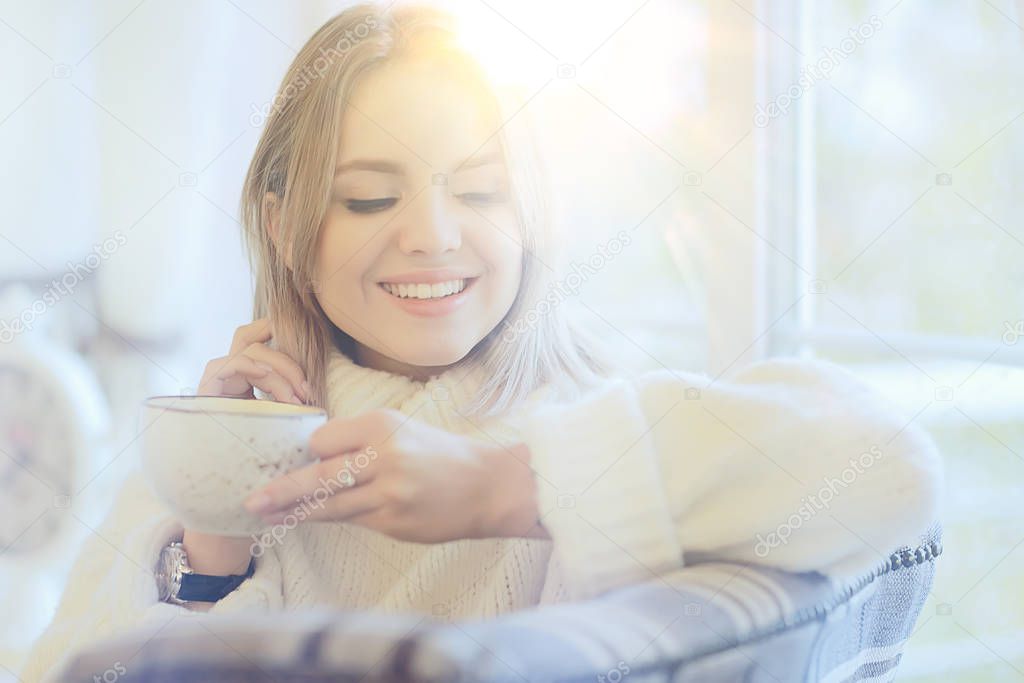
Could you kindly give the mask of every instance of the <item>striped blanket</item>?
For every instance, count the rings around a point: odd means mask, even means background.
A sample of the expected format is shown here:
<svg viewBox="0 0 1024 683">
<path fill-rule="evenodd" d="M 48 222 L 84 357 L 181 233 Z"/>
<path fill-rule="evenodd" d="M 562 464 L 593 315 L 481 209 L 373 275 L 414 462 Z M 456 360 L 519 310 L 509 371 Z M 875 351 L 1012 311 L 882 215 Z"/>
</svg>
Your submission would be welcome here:
<svg viewBox="0 0 1024 683">
<path fill-rule="evenodd" d="M 311 682 L 568 681 L 607 683 L 653 681 L 806 681 L 840 683 L 893 680 L 905 644 L 931 586 L 935 558 L 942 552 L 937 525 L 917 548 L 900 549 L 868 575 L 838 592 L 817 574 L 790 574 L 758 567 L 719 563 L 693 565 L 648 583 L 617 590 L 587 602 L 536 608 L 489 620 L 447 622 L 424 615 L 387 615 L 363 612 L 319 610 L 242 617 L 199 614 L 175 617 L 172 624 L 153 624 L 148 631 L 112 640 L 68 658 L 57 678 L 61 681 L 91 683 L 96 680 L 164 682 L 203 681 L 226 683 L 249 681 Z"/>
</svg>

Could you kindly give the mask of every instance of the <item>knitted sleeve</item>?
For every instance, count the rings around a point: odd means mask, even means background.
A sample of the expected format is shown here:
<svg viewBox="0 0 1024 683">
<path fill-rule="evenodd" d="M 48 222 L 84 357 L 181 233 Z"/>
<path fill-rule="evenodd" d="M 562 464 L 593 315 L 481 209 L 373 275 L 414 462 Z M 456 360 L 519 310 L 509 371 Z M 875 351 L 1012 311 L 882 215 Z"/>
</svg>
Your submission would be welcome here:
<svg viewBox="0 0 1024 683">
<path fill-rule="evenodd" d="M 140 473 L 136 472 L 127 479 L 105 520 L 87 539 L 74 563 L 53 620 L 31 649 L 19 678 L 34 683 L 60 668 L 64 658 L 102 639 L 125 633 L 155 633 L 175 619 L 201 614 L 180 606 L 159 602 L 154 573 L 161 549 L 172 540 L 180 539 L 183 529 L 151 492 Z M 256 573 L 231 594 L 212 607 L 211 613 L 280 606 L 280 568 L 276 556 L 269 552 L 258 561 Z"/>
<path fill-rule="evenodd" d="M 570 404 L 532 411 L 521 424 L 539 486 L 540 511 L 574 599 L 585 598 L 628 583 L 643 581 L 701 559 L 717 559 L 768 565 L 792 571 L 820 571 L 839 583 L 871 568 L 900 545 L 913 545 L 935 519 L 942 475 L 940 459 L 929 437 L 844 370 L 829 363 L 777 360 L 753 364 L 730 380 L 710 382 L 698 375 L 659 370 L 631 381 L 617 380 Z"/>
</svg>

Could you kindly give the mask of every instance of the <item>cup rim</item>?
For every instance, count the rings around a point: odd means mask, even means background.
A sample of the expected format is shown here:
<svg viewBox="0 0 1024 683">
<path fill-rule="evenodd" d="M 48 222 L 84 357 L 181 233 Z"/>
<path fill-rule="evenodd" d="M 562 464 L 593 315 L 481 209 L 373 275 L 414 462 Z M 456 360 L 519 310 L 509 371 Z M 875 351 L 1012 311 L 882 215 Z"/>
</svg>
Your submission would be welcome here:
<svg viewBox="0 0 1024 683">
<path fill-rule="evenodd" d="M 211 414 L 279 419 L 304 419 L 312 417 L 327 416 L 327 410 L 316 406 L 303 406 L 266 399 L 251 399 L 234 396 L 202 395 L 161 395 L 145 397 L 141 405 L 146 408 L 161 409 L 174 412 L 198 414 Z M 249 402 L 254 400 L 286 406 L 296 411 L 291 413 L 265 413 L 259 414 L 238 410 L 222 409 L 188 409 L 184 407 L 178 407 L 173 404 L 169 405 L 160 405 L 159 401 L 176 400 L 187 402 L 199 398 L 214 398 L 229 401 Z"/>
</svg>

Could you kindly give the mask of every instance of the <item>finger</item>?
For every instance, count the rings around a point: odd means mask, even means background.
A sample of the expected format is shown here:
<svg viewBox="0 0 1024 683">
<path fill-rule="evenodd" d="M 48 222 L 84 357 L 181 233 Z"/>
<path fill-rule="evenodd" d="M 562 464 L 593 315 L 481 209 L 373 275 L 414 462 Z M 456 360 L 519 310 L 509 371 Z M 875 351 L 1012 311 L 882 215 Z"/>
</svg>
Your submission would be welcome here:
<svg viewBox="0 0 1024 683">
<path fill-rule="evenodd" d="M 308 398 L 305 375 L 298 363 L 284 353 L 271 349 L 260 343 L 254 343 L 245 349 L 241 355 L 247 356 L 257 361 L 268 365 L 278 374 L 286 378 L 291 384 L 295 394 L 303 399 Z"/>
<path fill-rule="evenodd" d="M 241 326 L 237 328 L 232 340 L 229 355 L 237 355 L 254 343 L 262 343 L 270 340 L 272 336 L 272 327 L 269 318 L 264 317 L 255 320 L 251 323 Z"/>
<path fill-rule="evenodd" d="M 375 469 L 371 460 L 355 455 L 351 456 L 345 455 L 320 461 L 287 473 L 275 479 L 249 496 L 245 502 L 246 509 L 253 514 L 264 515 L 293 508 L 295 504 L 304 500 L 329 497 L 347 489 L 357 488 L 366 484 L 375 478 Z"/>
<path fill-rule="evenodd" d="M 262 391 L 271 396 L 277 401 L 299 405 L 305 405 L 302 399 L 296 394 L 292 385 L 287 379 L 275 372 L 266 370 L 264 376 L 246 376 L 246 379 Z"/>
<path fill-rule="evenodd" d="M 250 379 L 260 377 L 270 371 L 269 366 L 262 366 L 249 358 L 240 356 L 213 359 L 207 365 L 200 383 L 198 393 L 204 394 L 237 396 L 251 394 L 252 385 Z"/>
<path fill-rule="evenodd" d="M 376 476 L 364 458 L 344 456 L 314 463 L 280 476 L 249 496 L 245 503 L 248 510 L 256 514 L 265 514 L 285 510 L 293 506 L 297 502 L 313 497 L 318 498 L 335 494 L 345 490 L 369 483 Z M 356 460 L 360 466 L 355 465 Z"/>
<path fill-rule="evenodd" d="M 315 430 L 310 439 L 310 447 L 313 454 L 322 458 L 328 458 L 343 453 L 363 450 L 373 443 L 385 440 L 410 418 L 394 411 L 375 410 L 352 417 L 344 418 L 334 418 Z"/>
<path fill-rule="evenodd" d="M 249 392 L 250 387 L 256 387 L 273 396 L 275 400 L 299 404 L 303 403 L 295 394 L 291 385 L 286 379 L 274 372 L 271 366 L 243 354 L 232 357 L 225 362 L 220 368 L 215 371 L 214 378 L 223 382 L 223 392 L 232 395 L 238 395 Z"/>
<path fill-rule="evenodd" d="M 363 485 L 339 492 L 332 496 L 315 495 L 291 506 L 262 517 L 263 521 L 269 525 L 280 524 L 299 509 L 305 510 L 305 521 L 346 521 L 377 510 L 385 502 L 375 486 Z"/>
<path fill-rule="evenodd" d="M 261 376 L 274 369 L 268 364 L 264 364 L 259 362 L 254 359 L 244 355 L 239 355 L 219 360 L 223 361 L 213 367 L 213 376 L 219 379 L 226 379 L 237 374 L 242 374 L 254 376 Z"/>
</svg>

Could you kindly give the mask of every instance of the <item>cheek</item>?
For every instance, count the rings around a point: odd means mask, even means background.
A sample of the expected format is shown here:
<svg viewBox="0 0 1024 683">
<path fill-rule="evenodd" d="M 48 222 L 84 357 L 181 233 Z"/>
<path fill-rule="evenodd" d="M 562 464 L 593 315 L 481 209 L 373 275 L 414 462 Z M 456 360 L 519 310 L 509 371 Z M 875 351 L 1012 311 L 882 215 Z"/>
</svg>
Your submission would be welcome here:
<svg viewBox="0 0 1024 683">
<path fill-rule="evenodd" d="M 522 246 L 519 242 L 509 238 L 505 238 L 500 241 L 502 260 L 508 269 L 517 271 L 521 269 L 522 260 L 524 251 Z"/>
<path fill-rule="evenodd" d="M 512 272 L 517 274 L 522 270 L 523 250 L 520 238 L 520 230 L 513 212 L 503 208 L 491 214 L 486 224 L 474 225 L 469 233 L 472 246 L 491 270 L 506 279 Z"/>
<path fill-rule="evenodd" d="M 521 283 L 523 251 L 519 245 L 507 239 L 503 239 L 503 243 L 489 254 L 489 259 L 494 277 L 494 295 L 496 300 L 506 306 L 510 306 L 517 294 Z"/>
<path fill-rule="evenodd" d="M 512 213 L 495 212 L 488 224 L 480 226 L 473 232 L 472 247 L 484 263 L 489 275 L 490 283 L 488 294 L 489 305 L 507 307 L 511 305 L 518 291 L 522 274 L 523 248 L 517 239 L 519 230 Z"/>
<path fill-rule="evenodd" d="M 353 237 L 351 230 L 346 230 L 339 226 L 328 225 L 325 229 L 318 248 L 316 276 L 320 287 L 321 300 L 325 298 L 337 305 L 359 298 L 361 300 L 364 296 L 361 282 L 367 267 L 365 260 L 370 250 L 361 247 Z"/>
</svg>

